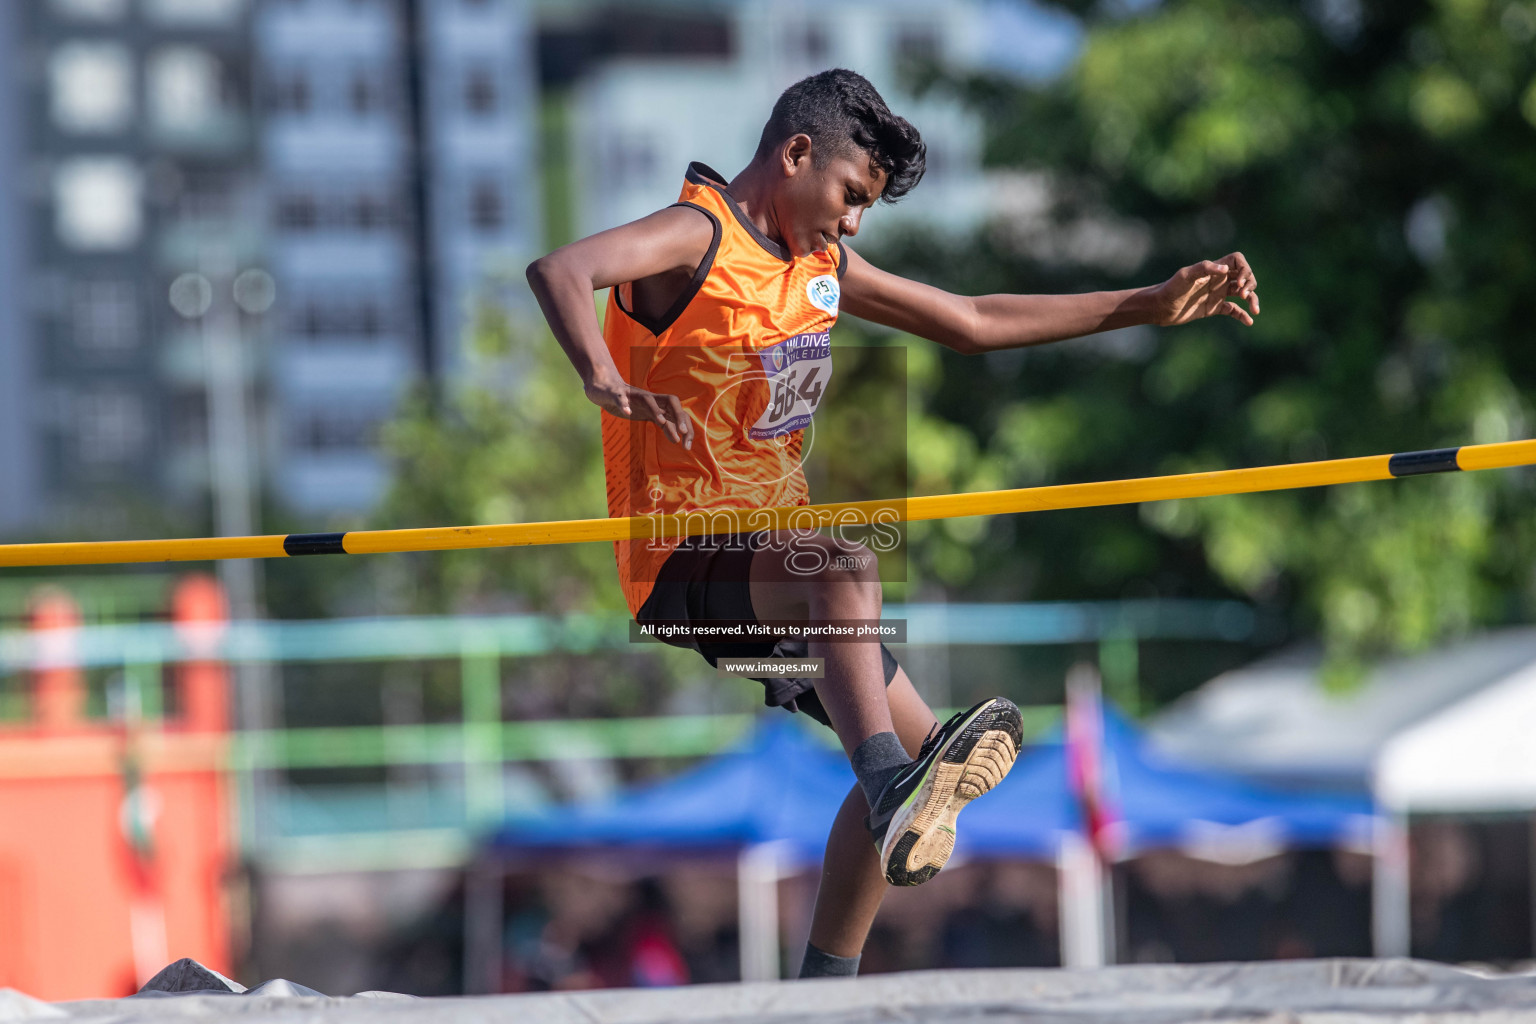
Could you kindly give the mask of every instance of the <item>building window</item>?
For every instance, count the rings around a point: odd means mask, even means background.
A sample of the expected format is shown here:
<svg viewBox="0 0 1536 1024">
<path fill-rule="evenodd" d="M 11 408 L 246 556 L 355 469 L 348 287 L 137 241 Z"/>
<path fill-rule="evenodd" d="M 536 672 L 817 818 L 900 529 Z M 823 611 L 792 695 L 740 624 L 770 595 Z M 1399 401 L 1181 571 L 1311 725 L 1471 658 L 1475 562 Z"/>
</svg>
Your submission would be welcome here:
<svg viewBox="0 0 1536 1024">
<path fill-rule="evenodd" d="M 151 20 L 166 24 L 208 27 L 233 24 L 240 15 L 246 0 L 144 0 L 146 13 Z"/>
<path fill-rule="evenodd" d="M 289 331 L 300 338 L 328 338 L 333 339 L 354 338 L 375 339 L 386 335 L 391 310 L 387 299 L 379 295 L 354 294 L 346 296 L 313 297 L 290 309 Z"/>
<path fill-rule="evenodd" d="M 51 118 L 61 130 L 76 133 L 108 133 L 121 131 L 127 127 L 133 115 L 132 65 L 127 47 L 111 42 L 73 42 L 58 47 L 49 58 L 48 70 Z"/>
<path fill-rule="evenodd" d="M 494 182 L 483 180 L 473 186 L 470 204 L 470 221 L 475 228 L 484 231 L 494 231 L 500 229 L 505 224 L 505 211 L 502 191 Z"/>
<path fill-rule="evenodd" d="M 350 108 L 355 114 L 363 115 L 377 110 L 383 107 L 383 89 L 376 75 L 364 72 L 358 72 L 352 76 L 348 91 Z"/>
<path fill-rule="evenodd" d="M 323 334 L 324 323 L 322 310 L 316 301 L 311 300 L 303 305 L 296 327 L 299 334 L 306 337 L 317 337 Z"/>
<path fill-rule="evenodd" d="M 279 113 L 306 113 L 311 107 L 311 92 L 308 77 L 301 71 L 291 71 L 274 75 L 269 81 L 267 87 L 267 102 L 270 110 Z"/>
<path fill-rule="evenodd" d="M 383 332 L 383 321 L 382 312 L 376 303 L 369 301 L 364 301 L 359 310 L 359 333 L 364 337 L 372 339 L 380 336 Z"/>
<path fill-rule="evenodd" d="M 317 452 L 377 447 L 380 424 L 380 416 L 370 411 L 326 410 L 313 412 L 300 420 L 295 440 L 298 447 Z"/>
<path fill-rule="evenodd" d="M 119 466 L 137 459 L 144 452 L 149 432 L 145 404 L 139 395 L 124 391 L 103 389 L 76 394 L 72 407 L 77 461 L 84 466 L 98 468 Z"/>
<path fill-rule="evenodd" d="M 786 48 L 791 59 L 803 64 L 819 67 L 825 65 L 831 52 L 830 40 L 826 29 L 821 24 L 807 24 L 789 27 L 786 37 Z"/>
<path fill-rule="evenodd" d="M 397 220 L 395 209 L 385 196 L 366 194 L 357 195 L 352 205 L 353 221 L 354 225 L 363 230 L 374 230 L 392 226 Z"/>
<path fill-rule="evenodd" d="M 108 22 L 120 20 L 127 11 L 127 0 L 52 0 L 51 7 L 56 16 L 68 20 L 99 22 Z"/>
<path fill-rule="evenodd" d="M 128 249 L 136 244 L 142 231 L 141 180 L 139 171 L 129 160 L 119 157 L 79 157 L 62 162 L 55 172 L 53 183 L 56 233 L 62 243 L 74 249 L 99 251 Z"/>
<path fill-rule="evenodd" d="M 495 112 L 497 105 L 497 92 L 495 78 L 489 70 L 482 68 L 471 71 L 467 76 L 464 85 L 464 100 L 466 109 L 473 114 L 484 115 Z"/>
<path fill-rule="evenodd" d="M 658 164 L 655 145 L 650 137 L 616 135 L 610 140 L 608 171 L 615 186 L 627 188 L 650 184 L 656 173 Z"/>
<path fill-rule="evenodd" d="M 282 196 L 278 201 L 276 218 L 278 226 L 298 230 L 311 230 L 317 227 L 319 222 L 319 208 L 315 197 L 307 193 L 292 193 Z"/>
<path fill-rule="evenodd" d="M 894 47 L 898 62 L 924 65 L 937 63 L 941 54 L 940 41 L 937 28 L 932 25 L 908 25 L 897 29 Z"/>
<path fill-rule="evenodd" d="M 235 174 L 211 169 L 183 171 L 180 192 L 176 200 L 176 215 L 187 220 L 205 220 L 229 218 L 235 216 L 234 209 L 239 187 Z"/>
<path fill-rule="evenodd" d="M 130 351 L 139 345 L 140 331 L 138 303 L 134 283 L 125 281 L 98 280 L 77 283 L 74 287 L 70 309 L 70 325 L 74 345 L 82 351 L 106 355 Z"/>
<path fill-rule="evenodd" d="M 151 57 L 147 67 L 147 97 L 153 125 L 161 131 L 178 134 L 196 132 L 203 129 L 216 119 L 223 105 L 222 88 L 223 69 L 218 59 L 208 51 L 195 47 L 180 46 L 162 49 Z"/>
</svg>

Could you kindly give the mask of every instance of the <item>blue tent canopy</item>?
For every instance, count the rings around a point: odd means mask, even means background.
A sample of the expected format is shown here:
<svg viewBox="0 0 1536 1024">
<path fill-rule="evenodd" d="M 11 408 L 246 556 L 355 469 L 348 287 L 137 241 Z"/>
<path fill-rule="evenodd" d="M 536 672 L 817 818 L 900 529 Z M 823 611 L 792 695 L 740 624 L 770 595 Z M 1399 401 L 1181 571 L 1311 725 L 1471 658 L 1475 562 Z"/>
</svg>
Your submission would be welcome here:
<svg viewBox="0 0 1536 1024">
<path fill-rule="evenodd" d="M 1054 731 L 1037 744 L 1026 746 L 1009 774 L 997 788 L 968 807 L 963 814 L 957 832 L 956 856 L 964 857 L 1054 860 L 1063 834 L 1079 829 L 1080 814 L 1070 793 L 1065 759 L 1058 731 Z"/>
<path fill-rule="evenodd" d="M 803 859 L 819 858 L 835 813 L 855 780 L 842 754 L 813 739 L 799 721 L 788 717 L 762 723 L 737 746 L 673 778 L 632 789 L 600 802 L 558 808 L 504 824 L 493 841 L 498 850 L 592 847 L 734 848 L 771 841 L 787 841 Z M 1128 720 L 1106 708 L 1103 751 L 1113 800 L 1123 821 L 1123 851 L 1128 855 L 1154 849 L 1181 848 L 1211 851 L 1367 843 L 1373 820 L 1369 797 L 1283 791 L 1214 772 L 1181 767 L 1159 759 Z M 1080 813 L 1069 786 L 1060 729 L 1026 750 L 999 788 L 964 812 L 956 855 L 983 858 L 1055 859 L 1063 833 L 1080 829 Z"/>
<path fill-rule="evenodd" d="M 798 720 L 785 717 L 762 721 L 741 743 L 673 778 L 641 786 L 594 803 L 556 808 L 533 817 L 514 819 L 498 831 L 493 844 L 499 850 L 603 846 L 737 847 L 772 841 L 788 841 L 800 857 L 819 859 L 835 814 L 855 780 L 843 753 L 816 741 Z"/>
<path fill-rule="evenodd" d="M 1127 856 L 1154 849 L 1181 848 L 1211 852 L 1344 845 L 1368 845 L 1375 810 L 1368 795 L 1280 790 L 1222 773 L 1183 767 L 1160 758 L 1126 718 L 1106 707 L 1103 750 L 1110 800 L 1120 813 L 1122 851 Z M 1062 832 L 1081 829 L 1081 813 L 1069 787 L 1062 734 L 1059 727 L 1033 748 L 1027 748 L 999 788 L 965 812 L 956 853 L 977 857 L 1054 856 Z"/>
</svg>

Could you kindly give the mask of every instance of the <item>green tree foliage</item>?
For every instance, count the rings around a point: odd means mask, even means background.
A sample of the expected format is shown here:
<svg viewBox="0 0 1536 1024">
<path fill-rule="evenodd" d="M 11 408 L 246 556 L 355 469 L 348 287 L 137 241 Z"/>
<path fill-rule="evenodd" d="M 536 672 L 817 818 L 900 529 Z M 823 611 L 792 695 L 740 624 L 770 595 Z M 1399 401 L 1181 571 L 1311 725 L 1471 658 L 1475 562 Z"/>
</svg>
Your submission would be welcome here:
<svg viewBox="0 0 1536 1024">
<path fill-rule="evenodd" d="M 543 326 L 517 320 L 505 307 L 486 302 L 479 308 L 468 339 L 469 370 L 452 392 L 433 401 L 419 395 L 386 427 L 384 441 L 395 468 L 391 490 L 375 516 L 378 525 L 393 527 L 468 525 L 598 518 L 606 514 L 599 412 L 587 399 L 564 353 Z M 626 612 L 611 543 L 382 555 L 369 561 L 377 611 L 464 614 L 527 612 L 543 614 Z M 548 655 L 504 661 L 503 713 L 519 718 L 654 714 L 664 709 L 740 710 L 757 698 L 749 687 L 724 686 L 694 654 L 657 643 L 621 652 Z M 456 676 L 429 676 L 428 698 L 456 687 Z"/>
<path fill-rule="evenodd" d="M 961 244 L 916 237 L 876 255 L 887 266 L 964 292 L 1074 290 L 1151 283 L 1183 264 L 1241 248 L 1258 272 L 1264 314 L 1250 331 L 1225 321 L 973 359 L 946 355 L 932 411 L 967 431 L 988 474 L 1011 486 L 1372 454 L 1511 439 L 1528 434 L 1536 363 L 1529 327 L 1536 262 L 1536 5 L 1526 0 L 1369 0 L 1307 3 L 1171 0 L 1131 16 L 1075 3 L 1088 28 L 1082 59 L 1061 81 L 1039 88 L 988 78 L 938 83 L 961 91 L 986 115 L 988 162 L 998 171 L 995 226 Z M 1277 606 L 1328 641 L 1338 682 L 1365 653 L 1416 648 L 1459 630 L 1529 614 L 1533 599 L 1533 473 L 1524 469 L 1097 511 L 1028 516 L 978 526 L 969 566 L 950 565 L 948 583 L 1015 596 L 1051 597 L 1234 592 Z"/>
<path fill-rule="evenodd" d="M 904 364 L 870 363 L 833 381 L 856 389 L 828 396 L 817 424 L 830 437 L 871 437 L 871 407 L 855 390 L 878 380 L 907 387 L 907 484 L 914 495 L 1373 454 L 1508 439 L 1529 433 L 1536 357 L 1527 329 L 1536 269 L 1536 4 L 1528 0 L 1170 0 L 1129 15 L 1087 1 L 1061 4 L 1083 16 L 1088 30 L 1080 62 L 1057 83 L 1032 87 L 1001 79 L 935 80 L 967 97 L 985 116 L 995 222 L 974 237 L 910 236 L 863 248 L 880 265 L 963 293 L 1084 290 L 1152 283 L 1186 263 L 1242 248 L 1259 274 L 1264 313 L 1251 331 L 1223 320 L 971 358 L 844 323 L 836 341 L 902 346 Z M 1463 629 L 1528 616 L 1536 597 L 1533 473 L 1513 470 L 1187 502 L 911 525 L 907 578 L 941 584 L 970 599 L 1050 599 L 1237 594 L 1283 611 L 1298 628 L 1325 636 L 1339 682 L 1370 652 L 1418 647 Z M 556 345 L 485 312 L 476 330 L 482 370 L 445 402 L 415 405 L 387 433 L 400 473 L 380 521 L 401 525 L 581 518 L 603 514 L 597 421 Z M 411 608 L 459 610 L 507 601 L 542 610 L 621 608 L 609 547 L 570 547 L 407 558 Z M 888 465 L 874 470 L 855 446 L 828 451 L 812 473 L 815 500 L 883 496 L 893 478 Z"/>
<path fill-rule="evenodd" d="M 392 487 L 378 514 L 379 521 L 397 527 L 493 524 L 598 518 L 606 514 L 598 412 L 585 397 L 567 358 L 543 328 L 520 327 L 499 306 L 481 304 L 468 345 L 471 369 L 449 395 L 435 402 L 419 395 L 386 427 L 384 443 L 396 466 Z M 579 544 L 547 547 L 471 550 L 406 556 L 410 606 L 418 610 L 449 613 L 509 605 L 544 612 L 624 610 L 612 544 Z"/>
</svg>

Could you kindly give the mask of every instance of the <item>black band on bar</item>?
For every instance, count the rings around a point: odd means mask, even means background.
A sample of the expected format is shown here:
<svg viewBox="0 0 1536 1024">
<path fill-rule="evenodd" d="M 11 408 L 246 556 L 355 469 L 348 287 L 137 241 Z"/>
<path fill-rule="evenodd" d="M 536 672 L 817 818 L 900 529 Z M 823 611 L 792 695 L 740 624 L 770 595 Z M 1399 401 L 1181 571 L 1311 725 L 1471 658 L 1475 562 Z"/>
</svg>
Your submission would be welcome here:
<svg viewBox="0 0 1536 1024">
<path fill-rule="evenodd" d="M 286 554 L 293 557 L 311 555 L 346 554 L 343 544 L 344 533 L 316 533 L 314 534 L 295 534 L 285 537 L 283 546 Z"/>
<path fill-rule="evenodd" d="M 1457 462 L 1458 447 L 1393 454 L 1389 460 L 1389 471 L 1394 477 L 1456 471 L 1460 468 Z"/>
</svg>

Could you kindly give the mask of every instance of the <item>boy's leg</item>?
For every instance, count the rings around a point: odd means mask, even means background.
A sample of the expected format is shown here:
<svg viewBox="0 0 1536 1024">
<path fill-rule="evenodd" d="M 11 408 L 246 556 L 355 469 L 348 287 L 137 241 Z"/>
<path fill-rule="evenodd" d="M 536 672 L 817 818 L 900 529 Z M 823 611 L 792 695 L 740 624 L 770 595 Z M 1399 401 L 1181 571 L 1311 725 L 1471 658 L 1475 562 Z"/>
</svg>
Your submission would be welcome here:
<svg viewBox="0 0 1536 1024">
<path fill-rule="evenodd" d="M 881 591 L 875 555 L 861 545 L 841 546 L 835 541 L 818 535 L 801 541 L 797 550 L 780 543 L 768 543 L 753 554 L 750 571 L 750 599 L 755 616 L 762 621 L 779 620 L 813 624 L 836 620 L 876 620 L 881 614 Z M 879 642 L 840 642 L 812 639 L 808 644 L 808 656 L 823 658 L 825 675 L 816 685 L 817 693 L 848 756 L 874 735 L 895 731 L 885 691 L 885 675 Z M 820 558 L 796 558 L 812 546 L 821 552 Z M 802 571 L 805 561 L 821 567 L 817 572 Z M 832 560 L 840 555 L 851 559 L 841 568 Z"/>
<path fill-rule="evenodd" d="M 807 654 L 824 659 L 824 676 L 815 683 L 816 694 L 852 765 L 860 787 L 842 806 L 829 839 L 826 870 L 813 933 L 843 949 L 860 948 L 883 894 L 884 878 L 905 885 L 920 884 L 938 871 L 947 860 L 955 839 L 954 817 L 967 802 L 992 788 L 1010 768 L 1021 740 L 1017 708 L 1001 697 L 982 702 L 948 722 L 921 764 L 912 763 L 936 721 L 905 678 L 902 690 L 888 693 L 880 643 L 812 640 Z M 876 557 L 867 548 L 816 535 L 801 541 L 816 557 L 805 558 L 805 550 L 769 542 L 752 553 L 748 596 L 757 619 L 817 624 L 833 620 L 878 620 L 882 599 Z M 879 846 L 872 873 L 869 869 L 870 846 Z M 813 949 L 842 957 L 812 938 Z M 873 821 L 864 821 L 859 804 Z"/>
<path fill-rule="evenodd" d="M 863 822 L 870 808 L 860 788 L 854 785 L 840 809 L 829 834 L 809 939 L 813 947 L 838 957 L 858 957 L 887 888 L 878 853 Z M 936 722 L 936 717 L 917 693 L 904 671 L 899 668 L 889 688 L 889 709 L 895 729 L 908 753 L 914 756 Z"/>
</svg>

